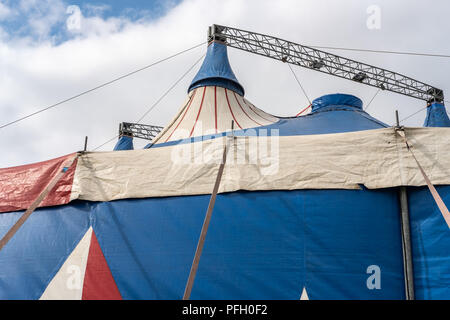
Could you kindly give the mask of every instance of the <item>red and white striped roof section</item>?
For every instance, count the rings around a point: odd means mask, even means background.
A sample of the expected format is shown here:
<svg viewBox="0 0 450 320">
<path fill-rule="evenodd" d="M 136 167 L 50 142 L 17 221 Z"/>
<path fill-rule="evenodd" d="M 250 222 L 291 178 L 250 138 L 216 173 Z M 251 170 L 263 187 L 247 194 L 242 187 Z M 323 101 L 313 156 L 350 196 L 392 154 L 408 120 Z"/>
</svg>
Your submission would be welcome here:
<svg viewBox="0 0 450 320">
<path fill-rule="evenodd" d="M 187 99 L 181 109 L 170 123 L 155 141 L 157 144 L 193 137 L 222 133 L 231 130 L 231 124 L 234 120 L 234 129 L 246 129 L 269 125 L 278 121 L 278 118 L 263 111 L 256 107 L 242 96 L 235 92 L 219 86 L 205 86 L 196 88 L 190 92 Z"/>
</svg>

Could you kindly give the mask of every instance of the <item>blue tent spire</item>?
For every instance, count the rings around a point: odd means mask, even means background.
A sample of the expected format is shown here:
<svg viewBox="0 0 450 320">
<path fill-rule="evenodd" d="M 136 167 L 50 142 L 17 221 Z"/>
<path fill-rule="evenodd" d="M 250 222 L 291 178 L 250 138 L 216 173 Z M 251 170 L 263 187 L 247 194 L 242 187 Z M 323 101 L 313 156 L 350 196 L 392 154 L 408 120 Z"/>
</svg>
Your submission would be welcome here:
<svg viewBox="0 0 450 320">
<path fill-rule="evenodd" d="M 196 88 L 206 86 L 217 86 L 226 88 L 235 92 L 244 97 L 245 91 L 238 81 L 231 68 L 228 58 L 226 45 L 218 42 L 212 42 L 208 47 L 206 56 L 200 69 L 189 87 L 188 92 L 189 92 Z"/>
<path fill-rule="evenodd" d="M 121 136 L 116 144 L 114 148 L 114 151 L 131 150 L 135 149 L 134 148 L 133 143 L 133 138 L 128 136 Z"/>
<path fill-rule="evenodd" d="M 446 109 L 444 105 L 440 103 L 434 103 L 427 107 L 427 114 L 424 125 L 426 127 L 450 127 L 450 120 L 447 113 Z"/>
</svg>

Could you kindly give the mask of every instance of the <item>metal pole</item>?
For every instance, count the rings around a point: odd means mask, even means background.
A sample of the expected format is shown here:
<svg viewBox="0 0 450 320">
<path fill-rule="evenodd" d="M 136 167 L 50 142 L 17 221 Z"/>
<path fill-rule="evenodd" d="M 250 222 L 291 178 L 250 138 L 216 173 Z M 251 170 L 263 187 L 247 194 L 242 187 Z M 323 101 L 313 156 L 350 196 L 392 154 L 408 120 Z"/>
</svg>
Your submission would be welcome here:
<svg viewBox="0 0 450 320">
<path fill-rule="evenodd" d="M 197 246 L 190 272 L 183 297 L 183 300 L 189 300 L 194 283 L 202 252 L 213 211 L 218 191 L 226 162 L 228 150 L 231 144 L 230 143 L 233 138 L 234 140 L 234 132 L 231 137 L 225 137 L 226 140 L 224 148 L 222 161 L 220 165 L 213 190 L 208 207 L 207 211 L 201 231 L 200 237 Z M 234 121 L 231 126 L 234 128 Z"/>
<path fill-rule="evenodd" d="M 396 118 L 396 122 L 398 128 L 400 126 L 399 115 L 398 110 L 396 110 L 395 112 Z"/>
<path fill-rule="evenodd" d="M 410 223 L 407 190 L 405 186 L 401 186 L 399 190 L 399 195 L 401 214 L 401 226 L 402 242 L 403 260 L 404 270 L 405 290 L 406 300 L 415 300 L 414 287 L 414 277 L 413 268 L 412 253 L 411 242 Z M 398 110 L 395 111 L 396 119 L 396 123 L 397 127 L 400 127 Z"/>
<path fill-rule="evenodd" d="M 85 139 L 84 148 L 84 152 L 88 151 L 87 150 L 88 142 L 88 136 L 86 136 Z"/>
<path fill-rule="evenodd" d="M 410 225 L 408 203 L 407 192 L 406 187 L 401 186 L 399 192 L 400 196 L 401 214 L 402 245 L 403 249 L 404 272 L 406 300 L 415 300 L 414 287 L 414 281 L 413 264 L 412 257 L 411 240 Z"/>
</svg>

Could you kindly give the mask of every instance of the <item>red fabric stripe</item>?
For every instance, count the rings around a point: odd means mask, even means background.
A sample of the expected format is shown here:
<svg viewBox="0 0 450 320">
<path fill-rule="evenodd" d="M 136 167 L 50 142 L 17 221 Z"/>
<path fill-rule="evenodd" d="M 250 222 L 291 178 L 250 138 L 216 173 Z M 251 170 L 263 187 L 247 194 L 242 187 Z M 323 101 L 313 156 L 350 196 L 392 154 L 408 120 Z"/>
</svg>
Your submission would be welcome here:
<svg viewBox="0 0 450 320">
<path fill-rule="evenodd" d="M 114 279 L 103 254 L 94 231 L 93 230 L 92 234 L 84 281 L 82 296 L 82 300 L 123 300 Z"/>
<path fill-rule="evenodd" d="M 216 133 L 218 133 L 217 118 L 217 86 L 214 87 L 214 91 L 215 107 L 215 127 Z"/>
<path fill-rule="evenodd" d="M 75 155 L 71 154 L 62 157 L 38 163 L 15 167 L 10 168 L 0 169 L 0 212 L 9 212 L 27 209 L 32 203 L 47 186 L 55 175 L 57 174 L 61 165 L 69 158 Z M 75 161 L 64 176 L 60 180 L 42 202 L 39 207 L 53 206 L 65 204 L 69 203 L 76 166 L 77 161 Z"/>
<path fill-rule="evenodd" d="M 243 108 L 239 102 L 237 96 L 235 92 L 233 92 L 234 96 L 236 100 L 236 101 L 241 109 L 248 118 L 257 124 L 257 125 L 261 126 L 263 125 L 259 123 L 248 115 Z"/>
<path fill-rule="evenodd" d="M 195 97 L 197 90 L 198 89 L 194 89 L 194 91 L 191 99 L 182 117 L 180 121 L 172 132 L 169 136 L 165 141 L 166 142 L 170 139 L 173 134 L 177 129 L 183 120 L 189 109 Z"/>
<path fill-rule="evenodd" d="M 242 128 L 236 119 L 232 110 L 229 100 L 227 92 L 227 89 L 225 89 L 225 93 L 228 106 L 233 118 L 235 122 L 239 127 L 241 130 Z"/>
<path fill-rule="evenodd" d="M 205 96 L 206 90 L 207 87 L 204 87 L 203 95 L 202 98 L 201 102 L 197 116 L 197 117 L 190 133 L 190 137 L 191 137 L 195 128 L 197 122 L 199 118 L 200 114 L 201 113 L 204 100 Z"/>
<path fill-rule="evenodd" d="M 269 122 L 273 123 L 275 122 L 264 117 L 260 114 L 254 109 L 255 107 L 251 105 L 248 104 L 245 99 L 243 100 L 244 102 L 250 109 L 251 110 L 258 116 L 264 120 Z"/>
</svg>

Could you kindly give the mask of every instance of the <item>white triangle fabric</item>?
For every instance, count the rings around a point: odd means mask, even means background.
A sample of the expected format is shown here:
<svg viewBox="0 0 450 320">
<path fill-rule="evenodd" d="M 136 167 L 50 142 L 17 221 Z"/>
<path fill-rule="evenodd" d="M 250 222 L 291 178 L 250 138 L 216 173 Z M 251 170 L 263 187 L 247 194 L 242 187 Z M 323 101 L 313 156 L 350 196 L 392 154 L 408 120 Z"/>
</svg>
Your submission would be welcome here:
<svg viewBox="0 0 450 320">
<path fill-rule="evenodd" d="M 86 269 L 91 240 L 93 230 L 91 226 L 73 251 L 69 256 L 55 276 L 50 282 L 40 299 L 41 300 L 81 300 L 83 287 L 84 277 Z"/>
<path fill-rule="evenodd" d="M 309 300 L 309 298 L 305 287 L 304 287 L 301 295 L 300 300 Z"/>
</svg>

